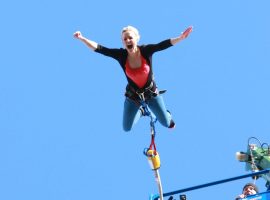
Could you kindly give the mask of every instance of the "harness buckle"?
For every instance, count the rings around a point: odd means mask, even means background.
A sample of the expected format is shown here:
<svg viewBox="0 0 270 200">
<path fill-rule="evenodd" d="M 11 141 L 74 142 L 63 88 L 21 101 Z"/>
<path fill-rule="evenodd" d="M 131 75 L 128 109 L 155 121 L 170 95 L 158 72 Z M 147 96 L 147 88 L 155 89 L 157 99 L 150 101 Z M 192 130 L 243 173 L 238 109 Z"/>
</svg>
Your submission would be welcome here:
<svg viewBox="0 0 270 200">
<path fill-rule="evenodd" d="M 136 91 L 136 93 L 141 100 L 144 101 L 145 101 L 145 97 L 144 92 Z"/>
</svg>

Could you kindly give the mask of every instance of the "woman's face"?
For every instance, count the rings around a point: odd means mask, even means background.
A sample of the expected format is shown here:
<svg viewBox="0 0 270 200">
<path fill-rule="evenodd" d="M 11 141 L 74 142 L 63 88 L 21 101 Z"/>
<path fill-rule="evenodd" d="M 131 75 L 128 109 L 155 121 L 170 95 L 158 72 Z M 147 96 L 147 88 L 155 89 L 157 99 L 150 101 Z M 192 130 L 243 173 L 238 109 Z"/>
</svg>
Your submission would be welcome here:
<svg viewBox="0 0 270 200">
<path fill-rule="evenodd" d="M 128 52 L 132 53 L 132 52 L 134 53 L 137 49 L 137 43 L 138 39 L 136 35 L 133 31 L 126 31 L 122 33 L 122 41 L 124 46 L 127 50 Z"/>
</svg>

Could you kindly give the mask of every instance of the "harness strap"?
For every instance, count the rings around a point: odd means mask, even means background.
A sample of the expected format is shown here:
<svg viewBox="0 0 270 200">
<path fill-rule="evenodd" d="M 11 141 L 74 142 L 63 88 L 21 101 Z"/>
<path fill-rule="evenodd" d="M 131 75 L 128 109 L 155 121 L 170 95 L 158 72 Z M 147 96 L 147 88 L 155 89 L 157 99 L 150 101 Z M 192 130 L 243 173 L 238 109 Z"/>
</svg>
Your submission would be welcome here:
<svg viewBox="0 0 270 200">
<path fill-rule="evenodd" d="M 151 98 L 156 96 L 160 94 L 162 94 L 166 92 L 166 90 L 158 90 L 156 85 L 154 81 L 152 81 L 147 87 L 141 88 L 134 87 L 133 85 L 129 84 L 127 85 L 126 89 L 125 96 L 135 101 L 137 105 L 140 105 L 138 101 L 143 100 L 143 101 L 151 99 Z"/>
<path fill-rule="evenodd" d="M 149 148 L 146 148 L 144 151 L 144 153 L 147 157 L 147 151 L 150 150 L 154 150 L 154 155 L 157 155 L 155 140 L 155 134 L 156 136 L 155 127 L 155 122 L 158 120 L 155 118 L 154 117 L 149 110 L 149 109 L 146 103 L 143 99 L 144 99 L 143 95 L 142 94 L 142 100 L 141 98 L 140 103 L 142 107 L 142 108 L 144 111 L 145 115 L 150 117 L 151 121 L 150 120 L 151 134 L 151 142 Z"/>
<path fill-rule="evenodd" d="M 151 143 L 148 149 L 150 150 L 154 150 L 155 155 L 156 153 L 156 148 L 155 141 L 155 137 L 153 134 L 151 137 Z"/>
</svg>

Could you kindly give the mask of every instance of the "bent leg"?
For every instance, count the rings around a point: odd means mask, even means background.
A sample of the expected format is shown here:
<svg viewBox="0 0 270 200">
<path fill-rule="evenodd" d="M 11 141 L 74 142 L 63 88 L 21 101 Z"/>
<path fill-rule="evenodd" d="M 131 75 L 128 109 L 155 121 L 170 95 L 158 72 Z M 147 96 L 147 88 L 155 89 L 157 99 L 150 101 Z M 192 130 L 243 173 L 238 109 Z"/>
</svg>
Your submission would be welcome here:
<svg viewBox="0 0 270 200">
<path fill-rule="evenodd" d="M 126 98 L 124 104 L 123 121 L 123 128 L 126 132 L 130 131 L 135 124 L 136 124 L 139 119 L 141 115 L 141 113 L 139 109 L 138 105 L 135 104 L 135 102 L 128 98 Z"/>
<path fill-rule="evenodd" d="M 154 97 L 148 101 L 148 105 L 151 110 L 157 118 L 157 119 L 162 125 L 166 127 L 170 127 L 172 118 L 171 114 L 167 111 L 163 98 L 161 95 L 157 95 L 159 96 Z"/>
</svg>

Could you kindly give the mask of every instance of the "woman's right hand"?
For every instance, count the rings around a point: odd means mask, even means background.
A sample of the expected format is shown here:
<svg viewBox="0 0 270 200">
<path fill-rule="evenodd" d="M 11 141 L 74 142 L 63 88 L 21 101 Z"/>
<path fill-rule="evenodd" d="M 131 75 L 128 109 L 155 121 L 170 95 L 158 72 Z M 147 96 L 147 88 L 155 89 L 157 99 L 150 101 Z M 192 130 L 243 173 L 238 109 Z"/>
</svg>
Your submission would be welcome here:
<svg viewBox="0 0 270 200">
<path fill-rule="evenodd" d="M 80 31 L 76 31 L 73 35 L 74 37 L 78 39 L 82 39 L 83 37 Z"/>
<path fill-rule="evenodd" d="M 81 32 L 80 31 L 76 31 L 73 35 L 74 37 L 78 39 L 84 43 L 90 48 L 93 50 L 96 50 L 98 46 L 99 45 L 95 42 L 86 38 L 87 37 L 82 36 Z"/>
</svg>

